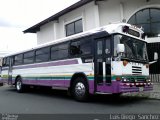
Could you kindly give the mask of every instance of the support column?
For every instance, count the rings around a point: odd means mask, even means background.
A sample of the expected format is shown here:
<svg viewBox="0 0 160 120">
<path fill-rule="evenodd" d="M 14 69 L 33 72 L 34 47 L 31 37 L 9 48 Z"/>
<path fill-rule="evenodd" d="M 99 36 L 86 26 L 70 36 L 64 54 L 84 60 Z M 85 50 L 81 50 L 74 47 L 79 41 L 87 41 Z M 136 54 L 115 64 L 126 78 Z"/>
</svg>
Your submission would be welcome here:
<svg viewBox="0 0 160 120">
<path fill-rule="evenodd" d="M 58 20 L 55 20 L 53 26 L 54 31 L 53 29 L 54 32 L 54 40 L 58 39 L 57 38 L 57 28 Z"/>
<path fill-rule="evenodd" d="M 121 1 L 120 4 L 120 15 L 121 19 L 120 17 L 121 21 L 120 19 L 121 22 L 126 22 L 124 18 L 124 5 Z"/>
<path fill-rule="evenodd" d="M 95 19 L 95 27 L 100 27 L 100 19 L 99 12 L 99 8 L 98 4 L 95 4 L 94 7 Z"/>
</svg>

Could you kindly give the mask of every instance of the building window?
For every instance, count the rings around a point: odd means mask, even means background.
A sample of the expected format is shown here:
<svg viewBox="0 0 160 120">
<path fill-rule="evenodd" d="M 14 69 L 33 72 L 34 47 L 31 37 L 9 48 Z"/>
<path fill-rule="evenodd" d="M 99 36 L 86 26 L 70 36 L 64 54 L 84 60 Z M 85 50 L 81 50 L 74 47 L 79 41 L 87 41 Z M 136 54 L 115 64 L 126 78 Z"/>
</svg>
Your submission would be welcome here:
<svg viewBox="0 0 160 120">
<path fill-rule="evenodd" d="M 128 23 L 141 27 L 143 27 L 145 34 L 146 32 L 147 37 L 160 37 L 160 26 L 159 28 L 160 24 L 160 9 L 156 8 L 146 8 L 148 9 L 143 9 L 134 14 L 129 20 Z"/>
<path fill-rule="evenodd" d="M 83 32 L 83 30 L 82 19 L 80 19 L 78 20 L 68 24 L 65 26 L 66 30 L 66 36 L 68 36 L 82 32 Z"/>
</svg>

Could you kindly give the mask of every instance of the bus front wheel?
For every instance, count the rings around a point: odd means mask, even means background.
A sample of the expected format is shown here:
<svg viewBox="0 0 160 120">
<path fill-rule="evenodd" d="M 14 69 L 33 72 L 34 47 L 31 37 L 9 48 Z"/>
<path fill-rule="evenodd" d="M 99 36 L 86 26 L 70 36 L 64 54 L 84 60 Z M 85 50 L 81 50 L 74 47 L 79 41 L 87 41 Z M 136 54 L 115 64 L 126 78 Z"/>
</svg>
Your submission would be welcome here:
<svg viewBox="0 0 160 120">
<path fill-rule="evenodd" d="M 19 76 L 16 81 L 16 85 L 15 83 L 16 87 L 15 85 L 17 92 L 22 93 L 24 91 L 24 87 L 22 81 L 22 80 Z"/>
<path fill-rule="evenodd" d="M 72 94 L 74 98 L 78 101 L 86 101 L 88 97 L 89 94 L 88 89 L 88 85 L 86 80 L 80 77 L 78 77 L 73 83 L 72 90 Z"/>
</svg>

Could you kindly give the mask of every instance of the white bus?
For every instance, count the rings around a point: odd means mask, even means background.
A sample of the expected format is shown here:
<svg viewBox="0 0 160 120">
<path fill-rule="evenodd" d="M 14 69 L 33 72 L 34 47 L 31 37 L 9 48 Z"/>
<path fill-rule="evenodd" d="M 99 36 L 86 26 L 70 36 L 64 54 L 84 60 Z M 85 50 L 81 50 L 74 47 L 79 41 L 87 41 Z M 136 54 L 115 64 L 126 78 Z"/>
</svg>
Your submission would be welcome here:
<svg viewBox="0 0 160 120">
<path fill-rule="evenodd" d="M 2 64 L 2 59 L 4 58 L 0 57 L 0 86 L 3 86 L 3 82 L 1 78 L 1 74 Z"/>
<path fill-rule="evenodd" d="M 18 92 L 23 92 L 26 86 L 46 86 L 51 87 L 54 89 L 66 89 L 73 95 L 75 99 L 80 101 L 86 99 L 89 94 L 114 94 L 118 95 L 122 93 L 130 92 L 134 92 L 149 91 L 153 89 L 153 86 L 149 78 L 149 60 L 148 60 L 145 36 L 144 32 L 141 29 L 126 23 L 119 23 L 115 24 L 112 24 L 99 28 L 86 32 L 70 36 L 63 39 L 56 40 L 52 42 L 21 52 L 6 56 L 3 59 L 2 73 L 2 77 L 3 81 L 7 81 L 11 85 L 15 85 Z M 155 60 L 158 60 L 156 53 L 155 55 Z"/>
</svg>

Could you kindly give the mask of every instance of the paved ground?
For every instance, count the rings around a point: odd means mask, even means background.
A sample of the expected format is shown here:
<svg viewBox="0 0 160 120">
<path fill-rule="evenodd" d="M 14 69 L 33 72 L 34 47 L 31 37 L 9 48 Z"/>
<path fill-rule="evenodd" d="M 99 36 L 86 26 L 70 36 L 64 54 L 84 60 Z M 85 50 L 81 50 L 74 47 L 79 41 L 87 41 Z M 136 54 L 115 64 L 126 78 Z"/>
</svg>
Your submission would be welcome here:
<svg viewBox="0 0 160 120">
<path fill-rule="evenodd" d="M 4 113 L 29 114 L 61 114 L 65 113 L 70 114 L 94 114 L 121 113 L 160 113 L 160 100 L 154 99 L 150 99 L 146 97 L 131 97 L 125 96 L 121 97 L 118 99 L 112 97 L 108 95 L 106 96 L 92 96 L 89 101 L 90 102 L 82 103 L 78 102 L 72 99 L 71 97 L 67 96 L 66 92 L 62 91 L 58 91 L 45 89 L 41 89 L 35 90 L 31 89 L 29 92 L 25 93 L 17 93 L 15 89 L 12 87 L 6 86 L 2 86 L 4 87 L 0 87 L 0 113 Z"/>
<path fill-rule="evenodd" d="M 154 87 L 152 92 L 149 93 L 149 97 L 151 98 L 160 99 L 160 83 L 154 83 Z"/>
<path fill-rule="evenodd" d="M 157 100 L 155 99 L 160 100 L 160 83 L 154 83 L 153 91 L 149 92 L 135 93 L 130 94 L 126 94 L 127 96 L 131 96 L 144 97 L 151 99 L 153 99 Z"/>
</svg>

